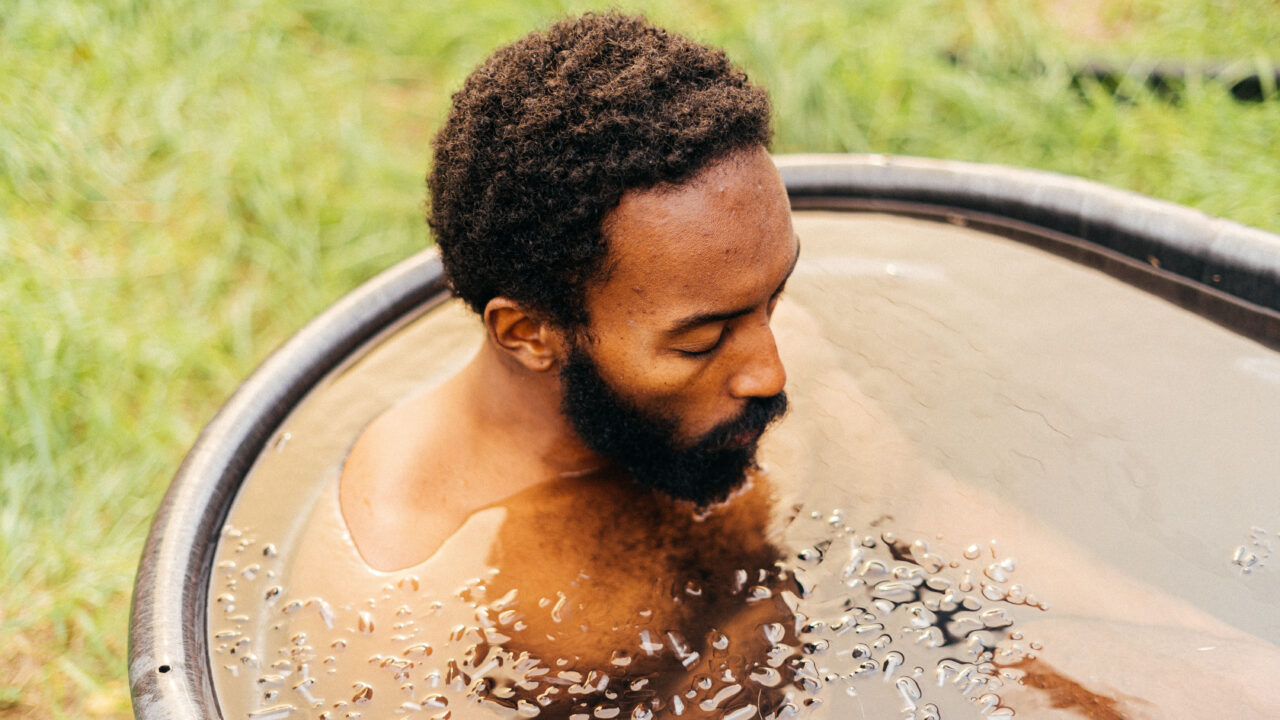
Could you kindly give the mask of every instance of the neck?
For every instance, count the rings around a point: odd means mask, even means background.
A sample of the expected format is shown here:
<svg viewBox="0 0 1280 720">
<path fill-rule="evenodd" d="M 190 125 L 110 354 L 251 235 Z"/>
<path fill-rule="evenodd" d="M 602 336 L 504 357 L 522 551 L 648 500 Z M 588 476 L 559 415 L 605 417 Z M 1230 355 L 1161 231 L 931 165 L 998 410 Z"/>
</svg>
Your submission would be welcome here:
<svg viewBox="0 0 1280 720">
<path fill-rule="evenodd" d="M 552 476 L 577 476 L 589 474 L 608 465 L 607 460 L 585 447 L 561 410 L 561 394 L 559 378 L 555 368 L 542 372 L 531 371 L 487 342 L 458 377 L 479 432 L 485 445 L 502 449 L 504 455 L 513 453 L 538 463 Z"/>
</svg>

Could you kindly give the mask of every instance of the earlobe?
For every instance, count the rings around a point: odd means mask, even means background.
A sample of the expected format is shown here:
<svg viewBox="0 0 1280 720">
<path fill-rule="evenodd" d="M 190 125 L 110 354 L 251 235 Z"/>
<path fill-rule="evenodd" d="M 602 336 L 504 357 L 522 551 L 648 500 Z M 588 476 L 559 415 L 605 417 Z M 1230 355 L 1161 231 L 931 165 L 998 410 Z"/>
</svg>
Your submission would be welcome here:
<svg viewBox="0 0 1280 720">
<path fill-rule="evenodd" d="M 495 297 L 488 302 L 483 313 L 483 318 L 490 340 L 497 349 L 528 369 L 537 372 L 544 372 L 555 366 L 557 355 L 557 335 L 548 322 L 540 318 L 519 303 L 504 297 Z"/>
</svg>

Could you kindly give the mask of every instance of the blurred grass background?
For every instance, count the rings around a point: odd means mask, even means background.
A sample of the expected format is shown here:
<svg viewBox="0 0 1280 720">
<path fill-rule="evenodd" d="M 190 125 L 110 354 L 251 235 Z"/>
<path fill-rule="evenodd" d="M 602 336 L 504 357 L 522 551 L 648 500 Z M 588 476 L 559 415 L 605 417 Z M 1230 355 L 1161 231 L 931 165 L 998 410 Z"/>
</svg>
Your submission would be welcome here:
<svg viewBox="0 0 1280 720">
<path fill-rule="evenodd" d="M 0 718 L 127 717 L 126 627 L 132 576 L 151 515 L 187 447 L 221 402 L 267 353 L 318 311 L 373 274 L 431 242 L 421 218 L 430 138 L 464 74 L 493 48 L 588 2 L 443 0 L 154 0 L 7 0 L 0 9 Z M 1070 68 L 1099 59 L 1118 65 L 1157 59 L 1225 62 L 1268 73 L 1280 44 L 1280 3 L 1275 0 L 946 0 L 750 3 L 734 0 L 621 3 L 622 7 L 728 50 L 774 96 L 778 151 L 874 151 L 1004 163 L 1077 174 L 1280 232 L 1280 97 L 1259 103 L 1236 103 L 1221 84 L 1193 77 L 1173 102 L 1128 83 L 1119 101 L 1091 82 L 1073 87 Z"/>
</svg>

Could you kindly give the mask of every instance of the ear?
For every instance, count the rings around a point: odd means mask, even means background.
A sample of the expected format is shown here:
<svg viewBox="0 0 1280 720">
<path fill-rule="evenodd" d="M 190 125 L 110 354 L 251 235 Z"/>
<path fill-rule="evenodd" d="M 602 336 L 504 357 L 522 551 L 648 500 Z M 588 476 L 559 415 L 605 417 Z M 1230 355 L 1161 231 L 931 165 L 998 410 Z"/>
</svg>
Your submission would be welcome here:
<svg viewBox="0 0 1280 720">
<path fill-rule="evenodd" d="M 537 372 L 544 372 L 552 368 L 560 355 L 560 335 L 550 324 L 533 313 L 522 304 L 504 297 L 495 297 L 487 303 L 483 313 L 483 319 L 491 342 L 508 356 L 528 369 Z"/>
</svg>

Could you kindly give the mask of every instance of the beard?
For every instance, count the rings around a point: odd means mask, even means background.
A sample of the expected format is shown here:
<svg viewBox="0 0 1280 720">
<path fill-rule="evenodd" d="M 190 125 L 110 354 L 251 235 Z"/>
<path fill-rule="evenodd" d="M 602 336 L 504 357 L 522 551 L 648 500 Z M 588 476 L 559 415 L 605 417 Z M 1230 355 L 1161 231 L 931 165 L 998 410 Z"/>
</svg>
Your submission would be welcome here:
<svg viewBox="0 0 1280 720">
<path fill-rule="evenodd" d="M 767 398 L 749 398 L 742 412 L 736 417 L 717 426 L 691 443 L 680 443 L 677 420 L 667 415 L 642 410 L 618 394 L 601 376 L 594 361 L 587 352 L 574 344 L 561 369 L 562 399 L 561 410 L 588 448 L 620 465 L 642 486 L 703 507 L 725 500 L 744 481 L 749 470 L 754 469 L 759 435 L 786 412 L 788 402 L 784 391 Z M 743 437 L 751 438 L 749 442 L 740 442 Z"/>
</svg>

